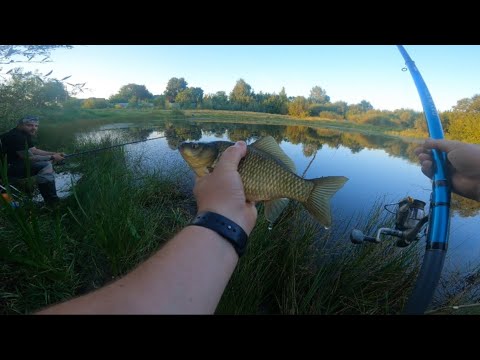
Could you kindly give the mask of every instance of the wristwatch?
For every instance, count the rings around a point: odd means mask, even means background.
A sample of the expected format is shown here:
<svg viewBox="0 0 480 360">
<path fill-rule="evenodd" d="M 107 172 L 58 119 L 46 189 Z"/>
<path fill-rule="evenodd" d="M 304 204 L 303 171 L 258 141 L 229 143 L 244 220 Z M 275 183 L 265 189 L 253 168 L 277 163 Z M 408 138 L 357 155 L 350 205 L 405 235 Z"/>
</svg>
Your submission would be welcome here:
<svg viewBox="0 0 480 360">
<path fill-rule="evenodd" d="M 244 230 L 237 224 L 231 220 L 217 213 L 205 211 L 197 214 L 195 218 L 191 221 L 190 225 L 195 225 L 204 227 L 213 230 L 230 242 L 235 249 L 240 258 L 245 253 L 248 237 Z"/>
<path fill-rule="evenodd" d="M 50 158 L 51 162 L 52 161 L 55 159 L 54 155 L 51 155 Z"/>
</svg>

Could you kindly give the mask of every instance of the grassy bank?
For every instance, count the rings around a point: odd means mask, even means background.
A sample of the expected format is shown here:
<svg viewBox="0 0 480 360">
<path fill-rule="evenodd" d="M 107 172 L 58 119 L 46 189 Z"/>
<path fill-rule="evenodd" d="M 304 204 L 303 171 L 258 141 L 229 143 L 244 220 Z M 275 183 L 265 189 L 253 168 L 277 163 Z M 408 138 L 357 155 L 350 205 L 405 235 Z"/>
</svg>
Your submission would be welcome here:
<svg viewBox="0 0 480 360">
<path fill-rule="evenodd" d="M 146 109 L 78 109 L 74 110 L 49 110 L 41 115 L 45 118 L 45 123 L 49 125 L 53 124 L 58 125 L 78 126 L 80 122 L 84 127 L 101 125 L 111 123 L 131 122 L 137 125 L 142 124 L 146 124 L 151 125 L 158 121 L 162 122 L 167 121 L 212 122 L 232 123 L 278 125 L 294 125 L 316 127 L 324 127 L 334 129 L 360 132 L 385 134 L 393 129 L 389 127 L 374 126 L 366 124 L 358 124 L 345 120 L 333 120 L 316 117 L 298 118 L 287 115 L 282 115 L 252 112 L 216 110 L 168 110 Z"/>
<path fill-rule="evenodd" d="M 0 300 L 0 313 L 6 314 L 19 313 L 29 313 L 45 306 L 97 288 L 130 270 L 158 248 L 184 225 L 190 217 L 188 212 L 192 199 L 179 191 L 177 183 L 184 174 L 175 172 L 146 174 L 139 178 L 135 170 L 127 167 L 121 149 L 104 153 L 93 161 L 85 159 L 75 169 L 83 176 L 74 188 L 74 194 L 63 201 L 54 211 L 28 200 L 18 209 L 14 209 L 2 202 L 0 220 L 0 236 L 2 240 L 0 247 Z"/>
</svg>

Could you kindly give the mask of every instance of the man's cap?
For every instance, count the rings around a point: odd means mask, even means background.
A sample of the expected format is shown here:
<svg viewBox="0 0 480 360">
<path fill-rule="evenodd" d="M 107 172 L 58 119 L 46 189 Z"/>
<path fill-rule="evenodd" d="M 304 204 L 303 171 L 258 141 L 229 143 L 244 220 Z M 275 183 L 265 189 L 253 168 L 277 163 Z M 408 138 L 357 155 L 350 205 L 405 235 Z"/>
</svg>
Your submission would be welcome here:
<svg viewBox="0 0 480 360">
<path fill-rule="evenodd" d="M 39 118 L 40 117 L 31 115 L 27 115 L 19 119 L 17 124 L 19 125 L 29 123 L 39 123 Z"/>
</svg>

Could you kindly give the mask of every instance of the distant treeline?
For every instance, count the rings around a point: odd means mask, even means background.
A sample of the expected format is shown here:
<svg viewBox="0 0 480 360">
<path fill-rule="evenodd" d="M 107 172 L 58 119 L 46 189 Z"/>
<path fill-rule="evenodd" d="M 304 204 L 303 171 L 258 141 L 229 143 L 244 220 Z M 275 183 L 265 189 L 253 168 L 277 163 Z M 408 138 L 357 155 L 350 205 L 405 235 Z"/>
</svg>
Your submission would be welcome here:
<svg viewBox="0 0 480 360">
<path fill-rule="evenodd" d="M 36 73 L 24 73 L 18 76 L 13 75 L 10 80 L 0 83 L 0 116 L 3 124 L 14 123 L 14 118 L 26 112 L 52 107 L 60 107 L 66 109 L 81 108 L 90 109 L 117 108 L 194 109 L 246 111 L 285 115 L 307 120 L 324 119 L 333 121 L 372 125 L 407 136 L 425 137 L 428 133 L 423 113 L 408 109 L 400 109 L 392 111 L 374 109 L 370 102 L 363 100 L 357 104 L 349 104 L 343 101 L 331 102 L 326 90 L 317 85 L 313 87 L 308 98 L 302 96 L 288 97 L 284 87 L 277 93 L 256 93 L 246 81 L 239 78 L 229 95 L 224 91 L 219 91 L 214 94 L 205 94 L 201 87 L 189 87 L 184 78 L 170 78 L 163 94 L 153 95 L 144 85 L 128 84 L 121 87 L 118 92 L 107 99 L 101 98 L 80 99 L 70 96 L 63 83 L 56 80 L 43 81 Z M 442 123 L 446 137 L 480 144 L 480 95 L 475 95 L 470 98 L 460 99 L 450 111 L 440 113 Z"/>
</svg>

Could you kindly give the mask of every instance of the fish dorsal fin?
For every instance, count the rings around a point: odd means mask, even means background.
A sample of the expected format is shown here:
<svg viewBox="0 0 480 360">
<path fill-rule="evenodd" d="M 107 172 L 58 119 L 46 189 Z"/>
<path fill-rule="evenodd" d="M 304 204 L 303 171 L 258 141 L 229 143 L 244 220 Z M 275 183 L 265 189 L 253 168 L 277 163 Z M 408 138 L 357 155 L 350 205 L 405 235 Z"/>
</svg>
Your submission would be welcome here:
<svg viewBox="0 0 480 360">
<path fill-rule="evenodd" d="M 266 136 L 249 145 L 255 148 L 261 150 L 277 159 L 282 163 L 290 170 L 294 173 L 296 173 L 296 168 L 294 163 L 285 153 L 280 147 L 272 136 Z"/>
</svg>

